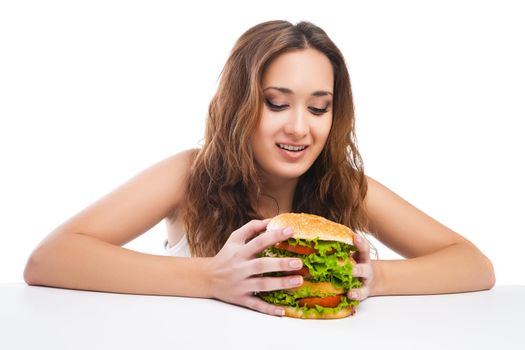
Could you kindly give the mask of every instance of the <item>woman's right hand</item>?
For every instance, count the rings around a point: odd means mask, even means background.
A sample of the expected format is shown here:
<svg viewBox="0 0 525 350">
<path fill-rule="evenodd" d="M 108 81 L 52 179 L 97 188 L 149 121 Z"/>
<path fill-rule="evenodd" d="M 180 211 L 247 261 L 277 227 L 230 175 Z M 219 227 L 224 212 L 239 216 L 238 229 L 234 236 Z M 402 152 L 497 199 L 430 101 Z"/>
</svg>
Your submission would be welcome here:
<svg viewBox="0 0 525 350">
<path fill-rule="evenodd" d="M 299 270 L 302 266 L 302 260 L 295 258 L 273 258 L 267 257 L 257 258 L 258 253 L 278 242 L 288 239 L 293 234 L 290 228 L 267 231 L 261 234 L 265 229 L 270 219 L 265 220 L 253 220 L 232 233 L 222 249 L 210 261 L 209 269 L 211 296 L 215 298 L 229 303 L 244 306 L 267 314 L 284 316 L 284 309 L 266 302 L 254 295 L 254 292 L 268 291 L 292 288 L 299 286 L 303 283 L 302 277 L 298 275 L 279 277 L 261 277 L 263 273 L 279 271 L 292 271 Z"/>
</svg>

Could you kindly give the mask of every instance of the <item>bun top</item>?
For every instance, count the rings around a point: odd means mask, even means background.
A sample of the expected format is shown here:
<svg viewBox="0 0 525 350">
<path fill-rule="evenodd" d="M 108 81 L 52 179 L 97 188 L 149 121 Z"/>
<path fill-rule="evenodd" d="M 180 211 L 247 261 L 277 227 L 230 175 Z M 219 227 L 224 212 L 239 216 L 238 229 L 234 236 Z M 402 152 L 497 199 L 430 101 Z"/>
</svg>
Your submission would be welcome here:
<svg viewBox="0 0 525 350">
<path fill-rule="evenodd" d="M 348 244 L 353 245 L 353 241 L 355 234 L 349 227 L 334 222 L 316 215 L 301 213 L 283 213 L 272 218 L 267 226 L 267 230 L 289 227 L 293 230 L 292 238 L 312 240 L 319 238 L 320 240 L 333 241 L 337 241 Z"/>
</svg>

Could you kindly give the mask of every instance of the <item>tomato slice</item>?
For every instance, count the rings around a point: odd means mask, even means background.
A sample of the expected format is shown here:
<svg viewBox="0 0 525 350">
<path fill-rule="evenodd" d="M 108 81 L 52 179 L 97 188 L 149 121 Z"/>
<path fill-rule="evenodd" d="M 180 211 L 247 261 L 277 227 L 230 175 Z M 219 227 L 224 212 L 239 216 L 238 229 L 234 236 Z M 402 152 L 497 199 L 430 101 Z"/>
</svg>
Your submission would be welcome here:
<svg viewBox="0 0 525 350">
<path fill-rule="evenodd" d="M 303 255 L 307 255 L 312 254 L 317 252 L 317 250 L 311 247 L 308 247 L 300 245 L 291 245 L 285 242 L 279 242 L 275 244 L 276 248 L 289 251 L 292 252 Z"/>
<path fill-rule="evenodd" d="M 317 305 L 325 307 L 336 307 L 341 301 L 341 296 L 339 295 L 334 295 L 336 296 L 320 297 L 316 297 L 302 298 L 298 300 L 298 304 L 301 306 L 305 306 L 305 305 L 309 308 L 314 308 L 316 304 Z"/>
<path fill-rule="evenodd" d="M 283 271 L 281 272 L 285 275 L 301 275 L 304 277 L 309 278 L 311 277 L 308 267 L 305 266 L 301 268 L 302 269 L 291 271 Z"/>
</svg>

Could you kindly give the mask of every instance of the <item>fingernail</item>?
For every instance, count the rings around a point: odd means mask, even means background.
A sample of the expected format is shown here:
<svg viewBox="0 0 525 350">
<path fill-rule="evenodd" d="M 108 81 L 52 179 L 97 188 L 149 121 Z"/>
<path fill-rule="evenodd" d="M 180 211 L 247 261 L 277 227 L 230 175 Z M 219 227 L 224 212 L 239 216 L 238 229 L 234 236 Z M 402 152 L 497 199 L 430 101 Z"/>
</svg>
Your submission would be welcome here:
<svg viewBox="0 0 525 350">
<path fill-rule="evenodd" d="M 294 259 L 289 262 L 289 266 L 293 268 L 298 268 L 302 267 L 302 261 L 298 259 Z"/>
<path fill-rule="evenodd" d="M 361 237 L 359 235 L 355 235 L 354 240 L 356 243 L 361 243 Z"/>
<path fill-rule="evenodd" d="M 300 285 L 303 283 L 302 277 L 301 276 L 297 276 L 290 279 L 290 284 L 295 286 Z"/>
<path fill-rule="evenodd" d="M 292 230 L 290 227 L 288 227 L 283 230 L 283 234 L 286 238 L 287 237 L 291 236 L 293 231 Z"/>
<path fill-rule="evenodd" d="M 285 312 L 284 309 L 281 309 L 279 308 L 274 310 L 274 314 L 278 316 L 284 316 Z"/>
</svg>

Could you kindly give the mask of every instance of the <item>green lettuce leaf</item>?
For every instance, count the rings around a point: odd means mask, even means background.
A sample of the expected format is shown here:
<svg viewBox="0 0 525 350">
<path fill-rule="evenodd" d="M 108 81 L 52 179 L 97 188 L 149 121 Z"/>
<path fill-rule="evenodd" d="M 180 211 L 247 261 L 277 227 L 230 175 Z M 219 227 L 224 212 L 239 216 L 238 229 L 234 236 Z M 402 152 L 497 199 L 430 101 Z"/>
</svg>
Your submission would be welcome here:
<svg viewBox="0 0 525 350">
<path fill-rule="evenodd" d="M 313 242 L 317 253 L 308 255 L 298 254 L 277 248 L 272 246 L 263 251 L 259 256 L 295 257 L 301 259 L 304 266 L 308 267 L 310 273 L 312 277 L 308 279 L 315 282 L 330 282 L 338 288 L 342 288 L 346 291 L 355 288 L 361 288 L 361 282 L 356 278 L 352 277 L 352 266 L 347 258 L 351 254 L 357 249 L 353 246 L 341 242 L 331 241 L 322 241 L 317 238 L 313 240 L 308 240 L 291 238 L 286 242 L 291 245 L 299 245 L 311 247 Z M 270 276 L 280 276 L 284 274 L 277 272 L 268 274 Z M 344 261 L 344 264 L 339 265 L 339 261 Z"/>
<path fill-rule="evenodd" d="M 306 292 L 298 290 L 296 293 L 290 294 L 280 290 L 279 291 L 263 292 L 259 293 L 259 296 L 264 300 L 272 304 L 295 307 L 297 311 L 302 311 L 304 315 L 311 314 L 315 314 L 320 315 L 324 313 L 335 313 L 346 307 L 351 306 L 355 308 L 359 305 L 359 301 L 349 299 L 345 296 L 342 296 L 340 304 L 333 308 L 316 305 L 315 308 L 309 308 L 306 306 L 299 306 L 297 299 L 310 296 L 322 296 L 320 295 L 302 295 Z M 323 296 L 328 296 L 329 295 L 321 295 Z"/>
<path fill-rule="evenodd" d="M 319 251 L 319 255 L 324 256 L 328 255 L 327 253 L 334 249 L 336 256 L 341 257 L 347 256 L 356 251 L 356 247 L 355 246 L 336 241 L 327 241 L 321 240 L 320 241 L 318 237 L 313 240 L 300 239 L 296 238 L 291 238 L 287 240 L 287 243 L 294 246 L 299 245 L 303 246 L 310 247 L 312 242 L 314 243 L 314 248 Z"/>
</svg>

